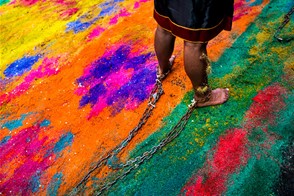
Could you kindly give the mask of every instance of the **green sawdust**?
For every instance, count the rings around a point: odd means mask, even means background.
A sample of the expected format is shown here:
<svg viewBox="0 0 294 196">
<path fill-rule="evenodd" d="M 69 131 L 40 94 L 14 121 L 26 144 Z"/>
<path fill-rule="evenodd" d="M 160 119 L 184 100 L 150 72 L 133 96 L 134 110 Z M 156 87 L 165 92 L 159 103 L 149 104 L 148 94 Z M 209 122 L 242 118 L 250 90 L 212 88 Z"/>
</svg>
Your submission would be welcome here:
<svg viewBox="0 0 294 196">
<path fill-rule="evenodd" d="M 9 2 L 9 0 L 0 0 L 0 6 L 5 4 Z"/>
<path fill-rule="evenodd" d="M 247 165 L 240 172 L 233 175 L 230 180 L 230 185 L 226 195 L 275 195 L 275 187 L 280 174 L 280 167 L 283 163 L 282 151 L 289 145 L 294 136 L 293 132 L 294 116 L 294 108 L 290 106 L 294 99 L 294 95 L 292 91 L 285 101 L 288 107 L 286 108 L 278 114 L 279 116 L 275 126 L 269 126 L 268 133 L 277 135 L 277 139 L 270 149 L 265 148 L 260 146 L 268 138 L 261 139 L 256 135 L 261 132 L 258 130 L 249 137 L 251 143 L 255 143 L 250 148 L 252 156 Z"/>
<path fill-rule="evenodd" d="M 272 178 L 278 178 L 277 174 L 279 171 L 279 167 L 271 160 L 265 157 L 261 157 L 260 159 L 253 158 L 249 160 L 249 161 L 245 170 L 241 172 L 240 171 L 240 175 L 250 177 L 250 179 L 246 178 L 247 179 L 232 178 L 231 181 L 231 185 L 227 193 L 225 195 L 259 195 L 269 195 L 273 192 L 271 189 L 272 187 L 267 185 L 267 180 L 263 180 L 266 178 L 272 180 Z M 269 175 L 262 175 L 267 172 L 266 171 L 267 166 L 268 167 L 272 168 L 271 173 L 267 173 Z M 233 188 L 234 186 L 239 187 L 234 189 Z M 250 183 L 250 182 L 254 182 L 255 183 Z M 233 190 L 230 189 L 231 187 Z"/>
</svg>

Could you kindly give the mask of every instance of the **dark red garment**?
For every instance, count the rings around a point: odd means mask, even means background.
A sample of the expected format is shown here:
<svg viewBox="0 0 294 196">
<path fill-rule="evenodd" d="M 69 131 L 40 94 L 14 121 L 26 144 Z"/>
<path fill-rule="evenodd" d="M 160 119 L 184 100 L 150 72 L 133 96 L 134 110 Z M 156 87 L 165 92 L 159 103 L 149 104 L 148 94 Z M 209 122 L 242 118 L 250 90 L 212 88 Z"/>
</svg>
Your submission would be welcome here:
<svg viewBox="0 0 294 196">
<path fill-rule="evenodd" d="M 223 30 L 231 30 L 234 6 L 234 0 L 154 0 L 154 17 L 158 24 L 163 28 L 171 32 L 175 35 L 188 41 L 195 42 L 207 42 L 212 39 L 216 36 Z"/>
</svg>

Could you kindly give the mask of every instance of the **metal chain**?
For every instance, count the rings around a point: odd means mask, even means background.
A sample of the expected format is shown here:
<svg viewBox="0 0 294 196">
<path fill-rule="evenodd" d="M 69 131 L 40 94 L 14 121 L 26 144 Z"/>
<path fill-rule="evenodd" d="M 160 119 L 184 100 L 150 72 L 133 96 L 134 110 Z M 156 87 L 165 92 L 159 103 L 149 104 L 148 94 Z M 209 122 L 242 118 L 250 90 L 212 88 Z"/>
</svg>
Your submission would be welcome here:
<svg viewBox="0 0 294 196">
<path fill-rule="evenodd" d="M 283 38 L 279 37 L 278 35 L 280 32 L 290 20 L 290 16 L 292 15 L 294 11 L 294 7 L 292 7 L 290 11 L 284 16 L 284 20 L 280 26 L 278 28 L 274 35 L 274 36 L 277 40 L 281 42 L 282 41 L 284 41 Z M 285 41 L 290 41 L 290 39 L 289 39 Z"/>
<path fill-rule="evenodd" d="M 158 145 L 152 147 L 151 150 L 147 151 L 142 154 L 142 156 L 138 156 L 135 158 L 128 160 L 125 164 L 121 164 L 120 167 L 120 168 L 127 167 L 135 163 L 140 162 L 140 160 L 145 159 L 145 157 L 150 157 L 159 150 L 163 147 L 167 145 L 169 143 L 180 134 L 181 131 L 183 130 L 187 123 L 192 113 L 195 108 L 196 104 L 196 102 L 193 102 L 190 106 L 189 104 L 189 108 L 185 115 L 183 115 L 181 119 L 178 122 L 166 136 Z"/>
<path fill-rule="evenodd" d="M 112 181 L 104 183 L 100 188 L 98 192 L 94 195 L 100 195 L 105 191 L 112 187 L 116 182 L 122 179 L 128 175 L 131 171 L 135 169 L 146 160 L 150 159 L 153 155 L 172 141 L 180 134 L 185 127 L 192 113 L 196 107 L 197 103 L 194 101 L 191 102 L 193 103 L 189 105 L 189 108 L 185 115 L 183 115 L 181 119 L 178 122 L 166 136 L 165 138 L 161 140 L 159 144 L 154 146 L 148 151 L 144 152 L 140 157 L 140 155 L 135 158 L 128 160 L 125 164 L 121 164 L 119 169 L 126 169 L 118 175 Z"/>
<path fill-rule="evenodd" d="M 156 102 L 158 101 L 160 97 L 164 92 L 162 86 L 162 80 L 168 75 L 170 71 L 163 75 L 159 75 L 157 70 L 157 77 L 156 82 L 150 94 L 150 96 L 148 100 L 148 104 L 145 110 L 136 127 L 131 130 L 127 138 L 125 139 L 118 145 L 113 149 L 108 152 L 97 162 L 96 166 L 91 169 L 90 170 L 86 175 L 77 185 L 73 190 L 72 192 L 76 192 L 83 183 L 87 182 L 87 181 L 92 173 L 103 165 L 107 165 L 106 164 L 109 159 L 117 154 L 122 151 L 131 140 L 138 132 L 142 126 L 146 123 L 152 112 L 155 107 Z"/>
</svg>

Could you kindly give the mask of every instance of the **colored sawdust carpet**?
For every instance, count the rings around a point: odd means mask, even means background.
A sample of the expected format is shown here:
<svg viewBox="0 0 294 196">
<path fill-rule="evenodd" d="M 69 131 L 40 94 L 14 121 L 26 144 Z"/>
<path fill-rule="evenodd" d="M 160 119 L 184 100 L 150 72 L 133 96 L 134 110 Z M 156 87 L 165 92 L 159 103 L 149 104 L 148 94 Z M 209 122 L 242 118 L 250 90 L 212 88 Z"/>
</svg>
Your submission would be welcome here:
<svg viewBox="0 0 294 196">
<path fill-rule="evenodd" d="M 57 0 L 0 0 L 0 140 L 0 195 L 160 195 L 293 195 L 294 109 L 293 105 L 294 99 L 293 87 L 294 83 L 294 49 L 293 15 L 289 16 L 290 20 L 277 35 L 284 40 L 278 41 L 274 36 L 294 4 L 292 0 L 235 0 L 235 11 L 232 31 L 221 33 L 208 44 L 208 52 L 212 65 L 212 74 L 208 77 L 212 87 L 229 87 L 230 99 L 224 105 L 193 109 L 189 119 L 181 119 L 187 112 L 193 96 L 192 86 L 183 69 L 183 40 L 177 38 L 174 51 L 177 56 L 173 69 L 154 94 L 157 62 L 153 46 L 153 41 L 156 24 L 153 18 L 153 0 L 99 0 L 95 1 Z M 165 91 L 159 98 L 161 87 Z"/>
</svg>

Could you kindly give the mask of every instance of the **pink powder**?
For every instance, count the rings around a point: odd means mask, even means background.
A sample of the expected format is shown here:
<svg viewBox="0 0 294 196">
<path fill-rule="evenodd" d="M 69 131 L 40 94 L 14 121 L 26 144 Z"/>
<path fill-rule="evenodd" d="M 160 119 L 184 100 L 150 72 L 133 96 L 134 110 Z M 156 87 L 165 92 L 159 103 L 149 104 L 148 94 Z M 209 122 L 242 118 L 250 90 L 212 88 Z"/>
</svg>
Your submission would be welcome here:
<svg viewBox="0 0 294 196">
<path fill-rule="evenodd" d="M 38 2 L 40 0 L 21 0 L 20 3 L 26 6 L 29 6 L 34 4 Z"/>
<path fill-rule="evenodd" d="M 122 69 L 115 73 L 114 73 L 107 77 L 106 81 L 105 82 L 105 86 L 111 90 L 116 90 L 118 89 L 125 84 L 131 79 L 133 72 L 134 71 L 129 71 Z"/>
<path fill-rule="evenodd" d="M 266 88 L 262 91 L 259 92 L 253 99 L 254 102 L 246 113 L 245 118 L 247 122 L 245 127 L 249 129 L 252 127 L 256 127 L 262 125 L 260 124 L 264 124 L 264 121 L 267 121 L 268 123 L 273 125 L 275 121 L 275 117 L 274 113 L 280 110 L 285 107 L 285 104 L 283 100 L 283 96 L 281 96 L 286 94 L 286 89 L 282 87 L 278 84 L 273 84 L 273 85 Z"/>
<path fill-rule="evenodd" d="M 227 131 L 227 134 L 221 137 L 216 147 L 214 156 L 212 160 L 207 160 L 204 168 L 201 169 L 197 175 L 193 176 L 188 184 L 181 190 L 187 194 L 185 195 L 222 195 L 226 189 L 226 184 L 230 175 L 238 170 L 241 166 L 246 164 L 250 156 L 247 150 L 248 142 L 247 136 L 250 131 L 255 128 L 265 124 L 273 123 L 276 118 L 274 114 L 282 109 L 285 105 L 283 97 L 286 93 L 286 89 L 277 84 L 268 87 L 261 91 L 253 98 L 254 102 L 246 113 L 245 119 L 246 121 L 244 127 L 241 129 L 234 129 L 230 131 Z M 273 144 L 276 138 L 268 136 L 268 138 Z M 266 134 L 267 129 L 263 129 Z M 263 146 L 269 148 L 271 146 Z"/>
<path fill-rule="evenodd" d="M 68 9 L 60 14 L 61 17 L 65 18 L 71 16 L 76 13 L 79 9 L 77 8 L 71 8 L 69 9 Z"/>
<path fill-rule="evenodd" d="M 117 23 L 118 22 L 118 18 L 123 17 L 129 16 L 130 14 L 125 8 L 121 10 L 119 14 L 117 14 L 112 18 L 110 20 L 109 25 L 113 25 Z"/>
<path fill-rule="evenodd" d="M 76 5 L 76 1 L 74 0 L 57 0 L 55 1 L 57 5 L 58 4 L 59 4 L 67 6 L 71 6 Z"/>
<path fill-rule="evenodd" d="M 9 179 L 2 178 L 2 182 L 0 185 L 0 189 L 3 195 L 30 195 L 31 190 L 23 187 L 29 187 L 32 178 L 37 172 L 41 172 L 47 169 L 53 163 L 54 159 L 50 160 L 50 156 L 45 156 L 48 151 L 44 149 L 44 145 L 48 139 L 48 137 L 39 138 L 39 134 L 41 130 L 40 125 L 37 125 L 21 130 L 18 134 L 14 136 L 4 145 L 0 147 L 0 163 L 5 169 L 5 165 L 11 164 L 11 161 L 15 162 L 19 160 L 21 164 L 14 171 L 13 175 L 8 178 Z M 35 160 L 36 155 L 44 158 Z M 52 152 L 51 155 L 56 156 Z M 0 176 L 4 176 L 2 173 Z M 48 142 L 51 143 L 51 141 Z"/>
<path fill-rule="evenodd" d="M 136 9 L 140 7 L 140 3 L 142 3 L 150 1 L 151 0 L 140 0 L 136 2 L 135 1 L 134 8 L 135 9 Z"/>
<path fill-rule="evenodd" d="M 81 96 L 86 94 L 87 93 L 89 89 L 85 88 L 87 87 L 82 86 L 80 87 L 78 87 L 75 91 L 74 93 L 77 95 Z"/>
<path fill-rule="evenodd" d="M 92 118 L 93 116 L 97 116 L 103 109 L 107 107 L 106 98 L 104 98 L 109 96 L 104 96 L 106 97 L 102 97 L 99 99 L 99 103 L 95 104 L 92 109 L 88 117 L 87 118 L 88 120 Z"/>
<path fill-rule="evenodd" d="M 92 30 L 92 31 L 88 36 L 88 41 L 90 41 L 94 39 L 94 38 L 99 36 L 101 33 L 105 31 L 105 28 L 103 28 L 99 26 L 97 26 L 97 27 Z"/>
<path fill-rule="evenodd" d="M 100 97 L 98 103 L 95 104 L 92 109 L 88 117 L 88 119 L 92 118 L 94 116 L 98 115 L 102 110 L 108 106 L 106 101 L 108 97 L 112 96 L 112 93 L 119 89 L 120 87 L 124 85 L 128 82 L 132 75 L 132 72 L 128 72 L 125 70 L 121 70 L 116 73 L 112 74 L 108 77 L 104 83 L 105 87 L 108 88 L 108 92 L 102 97 Z"/>
<path fill-rule="evenodd" d="M 189 184 L 184 188 L 186 191 L 186 195 L 221 195 L 226 189 L 226 183 L 230 174 L 234 172 L 238 168 L 242 165 L 244 165 L 248 162 L 249 155 L 247 151 L 246 144 L 248 143 L 246 131 L 241 129 L 235 129 L 227 132 L 227 134 L 220 138 L 218 145 L 216 147 L 214 156 L 213 160 L 209 161 L 205 164 L 208 168 L 207 177 L 204 183 L 204 176 L 200 175 L 193 177 L 197 182 Z"/>
</svg>

